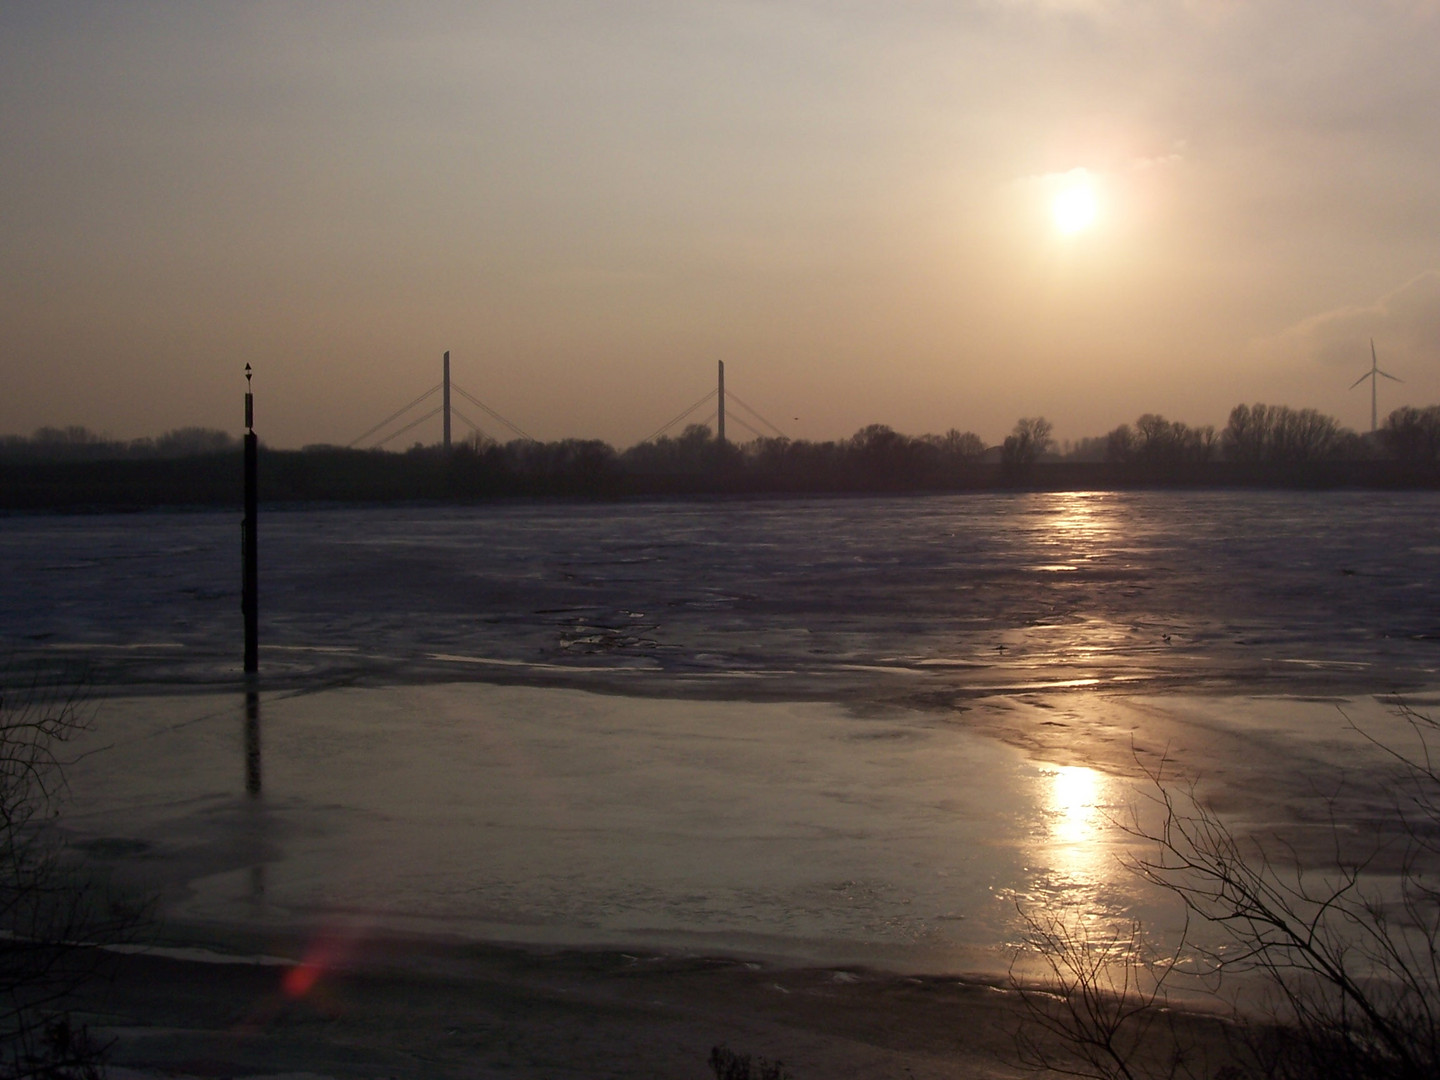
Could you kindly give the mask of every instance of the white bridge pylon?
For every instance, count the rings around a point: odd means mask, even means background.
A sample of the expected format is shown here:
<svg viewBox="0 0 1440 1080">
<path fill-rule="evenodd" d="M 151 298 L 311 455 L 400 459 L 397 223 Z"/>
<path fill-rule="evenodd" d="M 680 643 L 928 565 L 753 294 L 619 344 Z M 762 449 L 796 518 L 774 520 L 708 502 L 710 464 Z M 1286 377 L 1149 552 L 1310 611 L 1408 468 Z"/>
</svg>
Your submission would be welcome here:
<svg viewBox="0 0 1440 1080">
<path fill-rule="evenodd" d="M 654 441 L 712 401 L 716 402 L 716 406 L 700 423 L 708 426 L 711 420 L 718 420 L 717 436 L 722 443 L 726 440 L 727 403 L 738 405 L 758 423 L 769 430 L 776 438 L 789 439 L 784 433 L 726 387 L 724 361 L 719 361 L 717 386 L 689 407 L 643 439 L 642 443 Z M 770 437 L 731 411 L 729 418 L 758 438 Z"/>
<path fill-rule="evenodd" d="M 438 393 L 442 396 L 442 402 L 371 444 L 372 449 L 378 448 L 436 416 L 443 416 L 443 445 L 447 451 L 450 447 L 451 414 L 457 417 L 473 431 L 485 438 L 493 438 L 489 434 L 452 404 L 451 392 L 458 394 L 521 440 L 532 442 L 537 441 L 526 432 L 460 386 L 450 378 L 448 350 L 444 355 L 443 379 L 403 407 L 370 428 L 347 444 L 347 448 L 353 448 L 407 415 Z"/>
</svg>

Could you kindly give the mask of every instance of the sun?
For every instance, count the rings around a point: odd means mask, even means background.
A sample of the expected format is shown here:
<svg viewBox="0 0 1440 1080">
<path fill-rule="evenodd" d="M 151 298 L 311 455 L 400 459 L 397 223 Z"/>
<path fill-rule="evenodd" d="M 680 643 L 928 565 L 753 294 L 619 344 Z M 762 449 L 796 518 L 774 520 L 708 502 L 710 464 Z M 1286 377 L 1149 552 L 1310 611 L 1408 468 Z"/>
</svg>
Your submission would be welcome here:
<svg viewBox="0 0 1440 1080">
<path fill-rule="evenodd" d="M 1087 181 L 1072 182 L 1057 194 L 1052 203 L 1052 214 L 1056 227 L 1065 235 L 1074 235 L 1091 227 L 1097 218 L 1098 204 L 1094 189 Z"/>
</svg>

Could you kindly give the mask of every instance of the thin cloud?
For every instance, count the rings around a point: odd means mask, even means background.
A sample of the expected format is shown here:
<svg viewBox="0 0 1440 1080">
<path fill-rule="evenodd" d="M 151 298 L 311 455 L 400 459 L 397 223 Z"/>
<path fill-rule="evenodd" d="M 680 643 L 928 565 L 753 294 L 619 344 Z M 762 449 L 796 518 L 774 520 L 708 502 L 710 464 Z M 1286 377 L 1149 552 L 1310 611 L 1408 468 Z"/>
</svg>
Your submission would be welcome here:
<svg viewBox="0 0 1440 1080">
<path fill-rule="evenodd" d="M 1256 351 L 1265 356 L 1292 361 L 1296 360 L 1338 367 L 1363 365 L 1369 361 L 1369 343 L 1372 338 L 1391 370 L 1402 364 L 1430 370 L 1440 365 L 1440 270 L 1430 269 L 1367 305 L 1341 307 L 1312 316 L 1275 335 L 1254 342 Z"/>
<path fill-rule="evenodd" d="M 1084 167 L 1076 167 L 1068 170 L 1031 174 L 1015 178 L 1011 184 L 1018 188 L 1039 188 L 1045 190 L 1057 189 L 1073 183 L 1094 181 L 1101 174 Z"/>
<path fill-rule="evenodd" d="M 1131 171 L 1142 172 L 1157 169 L 1177 167 L 1185 161 L 1184 152 L 1187 145 L 1182 141 L 1178 141 L 1170 153 L 1152 157 L 1138 157 L 1132 160 L 1130 164 Z"/>
<path fill-rule="evenodd" d="M 1076 185 L 1105 186 L 1117 183 L 1125 183 L 1130 179 L 1179 167 L 1184 163 L 1184 142 L 1177 142 L 1170 153 L 1148 157 L 1135 157 L 1115 167 L 1077 166 L 1069 169 L 1027 174 L 1014 178 L 1010 187 L 1023 191 L 1056 192 Z"/>
<path fill-rule="evenodd" d="M 991 0 L 990 6 L 1005 9 L 1020 9 L 1034 11 L 1044 14 L 1069 15 L 1077 14 L 1097 16 L 1108 14 L 1116 9 L 1126 6 L 1121 0 Z"/>
</svg>

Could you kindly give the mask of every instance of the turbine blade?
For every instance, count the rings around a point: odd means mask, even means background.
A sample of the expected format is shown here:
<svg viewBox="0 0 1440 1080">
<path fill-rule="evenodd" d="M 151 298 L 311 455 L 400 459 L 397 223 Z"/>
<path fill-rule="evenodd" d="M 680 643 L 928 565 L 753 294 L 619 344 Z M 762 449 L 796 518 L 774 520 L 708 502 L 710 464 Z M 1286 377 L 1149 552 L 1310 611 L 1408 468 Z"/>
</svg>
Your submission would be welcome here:
<svg viewBox="0 0 1440 1080">
<path fill-rule="evenodd" d="M 1382 371 L 1377 368 L 1375 373 L 1393 381 L 1402 382 L 1404 381 L 1396 377 Z"/>
<path fill-rule="evenodd" d="M 1352 389 L 1364 382 L 1367 379 L 1372 378 L 1372 373 L 1368 372 L 1354 382 L 1348 389 Z"/>
</svg>

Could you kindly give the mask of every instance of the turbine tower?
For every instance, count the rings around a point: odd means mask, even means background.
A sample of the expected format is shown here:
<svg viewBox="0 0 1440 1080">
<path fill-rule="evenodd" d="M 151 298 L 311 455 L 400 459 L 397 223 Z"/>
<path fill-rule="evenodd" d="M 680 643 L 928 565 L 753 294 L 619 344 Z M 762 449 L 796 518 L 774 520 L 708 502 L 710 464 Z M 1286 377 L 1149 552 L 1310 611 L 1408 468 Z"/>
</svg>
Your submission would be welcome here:
<svg viewBox="0 0 1440 1080">
<path fill-rule="evenodd" d="M 1354 382 L 1349 389 L 1353 389 L 1368 378 L 1372 383 L 1372 417 L 1371 434 L 1375 433 L 1378 426 L 1377 391 L 1378 377 L 1382 376 L 1397 382 L 1404 382 L 1396 377 L 1382 371 L 1378 367 L 1378 359 L 1372 337 L 1370 341 L 1372 353 L 1372 369 Z"/>
</svg>

